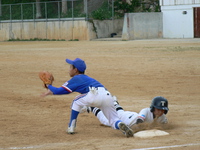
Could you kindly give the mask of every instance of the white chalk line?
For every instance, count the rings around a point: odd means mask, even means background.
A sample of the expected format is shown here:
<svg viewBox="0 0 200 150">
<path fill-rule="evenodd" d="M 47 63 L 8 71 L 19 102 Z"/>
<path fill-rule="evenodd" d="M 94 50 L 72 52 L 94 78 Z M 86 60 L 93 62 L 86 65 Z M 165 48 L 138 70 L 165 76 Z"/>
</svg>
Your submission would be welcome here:
<svg viewBox="0 0 200 150">
<path fill-rule="evenodd" d="M 64 146 L 71 144 L 70 145 L 72 144 L 69 143 L 48 143 L 50 144 L 37 145 L 33 146 L 17 147 L 1 148 L 0 149 L 1 150 L 11 150 L 26 149 L 31 149 L 36 148 L 34 149 L 40 148 L 44 148 L 45 146 L 45 148 L 49 147 L 53 148 L 51 147 Z M 200 145 L 200 143 L 189 143 L 191 144 L 176 145 L 169 146 L 153 147 L 147 148 L 133 149 L 130 150 L 145 150 L 160 149 L 173 148 L 178 147 L 193 146 Z"/>
<path fill-rule="evenodd" d="M 0 148 L 0 150 L 11 150 L 26 149 L 33 149 L 44 148 L 51 147 L 49 148 L 61 146 L 71 145 L 71 143 L 49 143 L 47 144 L 39 145 L 31 146 L 17 147 L 12 147 L 4 148 Z"/>
<path fill-rule="evenodd" d="M 190 143 L 190 144 L 176 145 L 168 146 L 154 147 L 147 148 L 133 149 L 130 150 L 149 150 L 160 149 L 173 148 L 179 147 L 192 146 L 200 145 L 200 143 Z"/>
</svg>

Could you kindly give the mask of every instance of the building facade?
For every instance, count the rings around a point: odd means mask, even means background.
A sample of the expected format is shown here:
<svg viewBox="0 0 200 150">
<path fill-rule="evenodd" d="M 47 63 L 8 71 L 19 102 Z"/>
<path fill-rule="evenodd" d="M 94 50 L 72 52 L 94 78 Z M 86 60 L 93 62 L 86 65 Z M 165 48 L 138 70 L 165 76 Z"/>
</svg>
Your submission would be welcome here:
<svg viewBox="0 0 200 150">
<path fill-rule="evenodd" d="M 161 8 L 161 10 L 163 14 L 163 38 L 200 38 L 200 0 L 159 0 Z"/>
</svg>

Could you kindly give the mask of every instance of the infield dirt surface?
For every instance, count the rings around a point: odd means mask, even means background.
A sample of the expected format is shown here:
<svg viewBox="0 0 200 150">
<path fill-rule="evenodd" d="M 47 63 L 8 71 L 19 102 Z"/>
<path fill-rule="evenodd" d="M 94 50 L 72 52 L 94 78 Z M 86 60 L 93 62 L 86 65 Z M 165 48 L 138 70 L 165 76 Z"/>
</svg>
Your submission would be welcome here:
<svg viewBox="0 0 200 150">
<path fill-rule="evenodd" d="M 129 150 L 145 148 L 149 148 L 160 149 L 157 147 L 166 147 L 163 149 L 184 150 L 195 150 L 200 149 L 200 43 L 200 39 L 168 40 L 163 39 L 159 40 L 114 41 L 64 41 L 34 42 L 0 42 L 0 149 L 56 150 Z M 42 87 L 42 82 L 37 75 L 41 71 L 46 70 L 52 73 L 55 77 L 54 86 L 59 87 L 70 78 L 68 74 L 69 65 L 65 62 L 65 58 L 74 59 L 78 57 L 84 59 L 87 65 L 86 74 L 100 81 L 114 95 L 116 95 L 121 106 L 126 110 L 138 112 L 143 108 L 149 107 L 153 97 L 158 96 L 163 96 L 169 100 L 169 111 L 167 115 L 169 122 L 168 127 L 163 129 L 171 135 L 144 139 L 134 138 L 126 138 L 120 131 L 107 127 L 102 126 L 95 116 L 91 113 L 80 114 L 77 121 L 76 134 L 70 135 L 65 132 L 70 116 L 70 107 L 73 100 L 79 93 L 73 93 L 68 95 L 41 97 L 39 95 L 47 90 Z"/>
</svg>

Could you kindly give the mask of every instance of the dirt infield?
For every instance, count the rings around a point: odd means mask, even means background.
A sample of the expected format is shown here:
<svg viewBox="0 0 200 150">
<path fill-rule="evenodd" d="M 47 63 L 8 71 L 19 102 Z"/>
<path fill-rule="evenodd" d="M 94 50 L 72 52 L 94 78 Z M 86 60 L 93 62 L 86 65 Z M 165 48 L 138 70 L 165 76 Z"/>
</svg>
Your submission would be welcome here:
<svg viewBox="0 0 200 150">
<path fill-rule="evenodd" d="M 200 121 L 199 117 L 200 109 L 200 40 L 150 40 L 128 41 L 68 41 L 36 42 L 0 42 L 0 92 L 1 96 L 0 101 L 0 149 L 60 150 L 114 150 L 129 150 L 145 148 L 162 149 L 200 149 Z M 68 71 L 69 66 L 65 62 L 66 58 L 72 59 L 79 57 L 85 60 L 87 64 L 86 74 L 102 82 L 111 93 L 117 96 L 121 105 L 127 110 L 138 112 L 143 108 L 150 106 L 151 99 L 156 96 L 163 96 L 167 98 L 169 102 L 169 111 L 167 115 L 170 124 L 164 129 L 171 135 L 147 139 L 131 138 L 126 138 L 121 132 L 108 127 L 100 126 L 99 122 L 92 113 L 80 114 L 77 122 L 76 135 L 69 135 L 65 132 L 70 115 L 70 106 L 73 99 L 78 93 L 74 93 L 69 95 L 55 96 L 50 96 L 42 99 L 39 95 L 45 91 L 38 76 L 38 71 L 47 70 L 53 74 L 55 78 L 54 86 L 60 87 L 65 82 L 69 80 Z"/>
</svg>

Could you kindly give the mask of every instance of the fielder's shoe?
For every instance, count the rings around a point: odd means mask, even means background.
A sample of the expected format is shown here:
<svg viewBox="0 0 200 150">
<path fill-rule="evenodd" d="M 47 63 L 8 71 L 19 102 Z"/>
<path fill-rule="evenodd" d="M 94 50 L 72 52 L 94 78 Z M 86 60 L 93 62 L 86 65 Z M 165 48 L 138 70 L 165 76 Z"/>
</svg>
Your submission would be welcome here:
<svg viewBox="0 0 200 150">
<path fill-rule="evenodd" d="M 116 96 L 113 96 L 113 100 L 114 106 L 116 110 L 116 111 L 121 110 L 122 110 L 124 109 L 120 106 L 118 101 L 117 100 Z"/>
<path fill-rule="evenodd" d="M 92 107 L 85 106 L 84 105 L 82 109 L 81 107 L 80 113 L 85 113 L 86 112 L 90 113 L 92 111 L 91 108 Z"/>
<path fill-rule="evenodd" d="M 127 125 L 122 122 L 121 121 L 118 125 L 120 130 L 125 134 L 127 138 L 132 137 L 133 137 L 133 132 Z"/>
<path fill-rule="evenodd" d="M 74 134 L 75 132 L 76 123 L 76 119 L 74 119 L 71 123 L 71 124 L 68 128 L 67 133 L 70 134 Z"/>
<path fill-rule="evenodd" d="M 118 97 L 114 96 L 113 97 L 114 101 L 113 99 L 114 106 L 120 105 L 119 104 L 117 100 L 117 98 Z"/>
<path fill-rule="evenodd" d="M 67 133 L 70 134 L 74 134 L 75 132 L 75 128 L 73 127 L 68 127 Z"/>
<path fill-rule="evenodd" d="M 89 114 L 92 110 L 92 108 L 91 107 L 87 107 L 87 111 Z"/>
</svg>

